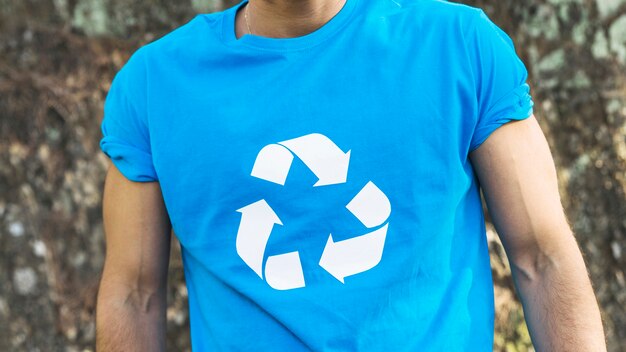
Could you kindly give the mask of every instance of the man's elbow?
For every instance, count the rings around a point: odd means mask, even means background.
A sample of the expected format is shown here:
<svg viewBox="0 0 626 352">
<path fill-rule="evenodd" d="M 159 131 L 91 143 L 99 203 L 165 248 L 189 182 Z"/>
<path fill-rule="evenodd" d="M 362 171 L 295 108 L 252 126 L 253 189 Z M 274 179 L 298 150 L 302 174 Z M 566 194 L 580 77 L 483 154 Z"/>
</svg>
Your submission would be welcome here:
<svg viewBox="0 0 626 352">
<path fill-rule="evenodd" d="M 136 288 L 129 288 L 122 290 L 118 290 L 117 294 L 110 298 L 119 304 L 129 308 L 139 313 L 145 314 L 155 310 L 159 310 L 163 307 L 165 291 L 163 290 L 151 288 L 149 289 L 134 287 Z"/>
<path fill-rule="evenodd" d="M 109 276 L 103 276 L 100 285 L 97 298 L 96 317 L 96 343 L 98 351 L 118 351 L 122 350 L 161 351 L 165 350 L 166 308 L 166 290 L 164 286 L 141 287 L 130 285 L 125 282 Z"/>
<path fill-rule="evenodd" d="M 100 282 L 100 286 L 98 292 L 98 304 L 112 305 L 118 308 L 131 309 L 139 313 L 147 313 L 155 309 L 161 309 L 165 302 L 166 289 L 165 285 L 161 280 L 149 279 L 143 279 L 139 276 L 133 279 L 120 275 L 110 274 L 105 271 Z"/>
<path fill-rule="evenodd" d="M 516 248 L 508 250 L 507 253 L 513 275 L 521 282 L 531 283 L 536 282 L 550 274 L 562 270 L 572 270 L 572 262 L 576 262 L 575 268 L 585 270 L 582 256 L 575 239 L 573 232 L 568 228 L 561 228 L 549 230 L 533 230 L 533 234 L 523 236 L 529 239 L 520 244 L 518 243 Z"/>
</svg>

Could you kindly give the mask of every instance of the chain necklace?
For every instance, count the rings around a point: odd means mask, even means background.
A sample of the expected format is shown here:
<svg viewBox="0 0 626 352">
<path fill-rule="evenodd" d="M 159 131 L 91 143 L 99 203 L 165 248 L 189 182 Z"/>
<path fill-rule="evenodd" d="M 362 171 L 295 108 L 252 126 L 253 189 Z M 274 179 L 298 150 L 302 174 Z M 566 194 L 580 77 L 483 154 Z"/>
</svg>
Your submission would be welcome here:
<svg viewBox="0 0 626 352">
<path fill-rule="evenodd" d="M 246 6 L 244 14 L 245 22 L 247 27 L 248 33 L 248 34 L 252 34 L 250 27 L 248 16 L 248 9 L 250 6 L 250 0 L 249 0 Z M 342 0 L 338 0 L 336 4 L 335 5 L 339 4 L 341 1 Z"/>
<path fill-rule="evenodd" d="M 246 6 L 244 15 L 247 28 L 248 32 L 248 34 L 252 34 L 250 29 L 248 17 L 248 9 L 250 4 L 248 0 L 248 4 Z"/>
</svg>

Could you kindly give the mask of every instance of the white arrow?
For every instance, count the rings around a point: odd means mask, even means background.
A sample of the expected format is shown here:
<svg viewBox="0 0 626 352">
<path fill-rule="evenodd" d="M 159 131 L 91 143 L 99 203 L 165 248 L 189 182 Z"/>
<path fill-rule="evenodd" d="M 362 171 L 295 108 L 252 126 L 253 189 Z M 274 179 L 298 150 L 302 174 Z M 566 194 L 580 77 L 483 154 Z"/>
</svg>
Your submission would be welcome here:
<svg viewBox="0 0 626 352">
<path fill-rule="evenodd" d="M 278 224 L 283 225 L 281 221 L 266 201 L 262 199 L 236 210 L 242 212 L 242 216 L 236 238 L 236 248 L 239 255 L 248 266 L 256 272 L 258 276 L 262 278 L 262 271 L 264 252 L 274 224 Z"/>
<path fill-rule="evenodd" d="M 349 161 L 351 150 L 345 153 L 327 137 L 318 133 L 313 133 L 296 138 L 280 142 L 278 143 L 286 147 L 300 158 L 307 166 L 319 179 L 313 186 L 321 186 L 335 184 L 345 183 L 347 179 Z"/>
<path fill-rule="evenodd" d="M 324 249 L 319 265 L 327 271 L 339 281 L 344 283 L 344 278 L 371 269 L 379 263 L 382 257 L 388 224 L 370 233 L 338 242 L 334 242 L 331 234 Z"/>
<path fill-rule="evenodd" d="M 265 269 L 266 282 L 273 288 L 279 290 L 285 290 L 305 287 L 305 282 L 298 251 L 283 254 L 271 256 L 268 258 Z"/>
<path fill-rule="evenodd" d="M 293 155 L 286 147 L 276 144 L 270 144 L 261 149 L 256 158 L 251 174 L 252 176 L 272 182 L 282 185 L 284 185 L 286 179 L 293 160 Z"/>
<path fill-rule="evenodd" d="M 371 228 L 378 226 L 385 222 L 388 218 L 391 212 L 391 206 L 388 198 L 373 182 L 369 181 L 359 192 L 346 206 L 349 211 L 363 223 L 366 227 Z"/>
</svg>

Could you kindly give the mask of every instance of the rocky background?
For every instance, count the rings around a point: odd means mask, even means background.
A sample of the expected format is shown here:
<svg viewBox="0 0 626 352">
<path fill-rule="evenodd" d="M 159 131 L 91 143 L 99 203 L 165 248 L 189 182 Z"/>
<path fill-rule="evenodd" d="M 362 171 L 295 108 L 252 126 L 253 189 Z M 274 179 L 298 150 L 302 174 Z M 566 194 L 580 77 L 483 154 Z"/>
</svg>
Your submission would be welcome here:
<svg viewBox="0 0 626 352">
<path fill-rule="evenodd" d="M 133 51 L 186 22 L 199 12 L 212 12 L 234 5 L 236 1 L 212 0 L 165 1 L 161 0 L 0 0 L 0 351 L 89 351 L 94 349 L 94 311 L 98 282 L 103 262 L 104 246 L 101 212 L 101 193 L 108 160 L 98 149 L 103 102 L 111 80 Z M 602 310 L 610 351 L 626 351 L 626 286 L 624 277 L 626 222 L 626 0 L 474 0 L 466 3 L 481 7 L 514 39 L 519 53 L 529 69 L 536 114 L 548 138 L 557 164 L 564 206 L 584 254 Z M 527 351 L 532 349 L 520 306 L 516 298 L 504 253 L 492 228 L 489 232 L 498 312 L 494 350 L 502 351 Z M 175 250 L 171 258 L 168 319 L 168 350 L 180 351 L 189 350 L 186 292 L 179 253 Z"/>
</svg>

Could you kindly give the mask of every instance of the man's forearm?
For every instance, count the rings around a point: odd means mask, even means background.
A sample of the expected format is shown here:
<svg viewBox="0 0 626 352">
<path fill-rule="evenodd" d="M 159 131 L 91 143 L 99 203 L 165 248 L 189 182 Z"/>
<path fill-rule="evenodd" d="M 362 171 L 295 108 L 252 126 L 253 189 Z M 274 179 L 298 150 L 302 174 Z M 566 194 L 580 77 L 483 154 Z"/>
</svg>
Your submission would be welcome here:
<svg viewBox="0 0 626 352">
<path fill-rule="evenodd" d="M 166 317 L 166 296 L 162 293 L 141 292 L 137 290 L 114 288 L 101 286 L 98 296 L 96 319 L 96 348 L 98 352 L 121 351 L 165 351 Z"/>
<path fill-rule="evenodd" d="M 582 256 L 573 236 L 564 236 L 565 240 L 558 246 L 549 250 L 537 248 L 523 263 L 511 263 L 514 280 L 524 308 L 526 320 L 533 343 L 537 351 L 606 351 L 606 346 L 600 313 L 585 266 Z"/>
</svg>

